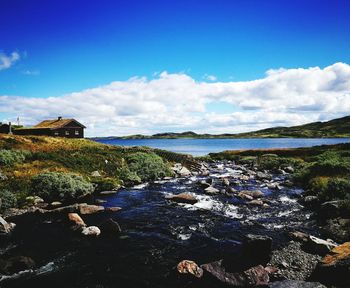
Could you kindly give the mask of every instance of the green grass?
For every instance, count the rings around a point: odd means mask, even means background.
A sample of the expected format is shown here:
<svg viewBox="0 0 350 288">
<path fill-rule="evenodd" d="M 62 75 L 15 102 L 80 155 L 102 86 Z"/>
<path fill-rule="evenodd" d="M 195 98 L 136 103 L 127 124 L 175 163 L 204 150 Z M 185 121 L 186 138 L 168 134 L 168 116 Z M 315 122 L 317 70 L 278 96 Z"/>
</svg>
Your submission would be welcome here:
<svg viewBox="0 0 350 288">
<path fill-rule="evenodd" d="M 5 190 L 15 196 L 19 205 L 25 203 L 25 196 L 36 195 L 44 197 L 47 201 L 62 200 L 77 197 L 82 194 L 79 189 L 87 188 L 92 183 L 96 191 L 109 190 L 125 185 L 130 185 L 144 181 L 148 181 L 170 175 L 170 161 L 180 161 L 185 160 L 189 157 L 170 152 L 143 147 L 133 148 L 126 148 L 101 144 L 90 140 L 58 138 L 42 136 L 21 136 L 0 134 L 0 171 L 8 179 L 0 181 L 0 191 Z M 91 172 L 98 171 L 101 177 L 93 177 Z M 50 183 L 56 183 L 51 188 Z M 63 183 L 68 183 L 66 188 Z"/>
</svg>

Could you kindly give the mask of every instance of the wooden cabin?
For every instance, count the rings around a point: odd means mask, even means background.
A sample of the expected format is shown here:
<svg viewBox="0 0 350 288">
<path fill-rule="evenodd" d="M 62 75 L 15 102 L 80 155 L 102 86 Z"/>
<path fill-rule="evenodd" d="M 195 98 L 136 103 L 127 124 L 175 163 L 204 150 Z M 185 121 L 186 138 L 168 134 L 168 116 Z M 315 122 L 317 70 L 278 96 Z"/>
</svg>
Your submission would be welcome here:
<svg viewBox="0 0 350 288">
<path fill-rule="evenodd" d="M 22 128 L 13 130 L 13 134 L 18 135 L 38 135 L 58 137 L 75 138 L 84 138 L 84 132 L 85 126 L 74 119 L 65 119 L 61 117 L 56 118 L 58 119 L 50 120 L 45 120 L 34 126 L 29 128 Z"/>
<path fill-rule="evenodd" d="M 5 123 L 1 123 L 0 121 L 0 133 L 6 134 L 10 134 L 11 132 L 11 123 L 7 124 Z"/>
</svg>

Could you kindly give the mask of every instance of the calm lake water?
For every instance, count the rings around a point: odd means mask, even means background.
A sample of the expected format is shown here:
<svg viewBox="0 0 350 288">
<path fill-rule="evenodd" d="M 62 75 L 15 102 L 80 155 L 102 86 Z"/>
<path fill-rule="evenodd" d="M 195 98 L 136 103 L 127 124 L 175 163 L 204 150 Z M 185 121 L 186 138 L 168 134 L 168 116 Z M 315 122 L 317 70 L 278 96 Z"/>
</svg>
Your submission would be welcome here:
<svg viewBox="0 0 350 288">
<path fill-rule="evenodd" d="M 145 146 L 167 150 L 180 153 L 190 154 L 196 156 L 202 156 L 212 152 L 220 152 L 226 150 L 255 149 L 278 148 L 289 148 L 308 147 L 317 145 L 345 143 L 350 143 L 350 138 L 319 138 L 315 139 L 293 138 L 284 138 L 264 139 L 260 138 L 248 139 L 191 139 L 136 139 L 126 140 L 122 139 L 110 140 L 98 140 L 98 142 L 112 145 L 127 146 Z"/>
</svg>

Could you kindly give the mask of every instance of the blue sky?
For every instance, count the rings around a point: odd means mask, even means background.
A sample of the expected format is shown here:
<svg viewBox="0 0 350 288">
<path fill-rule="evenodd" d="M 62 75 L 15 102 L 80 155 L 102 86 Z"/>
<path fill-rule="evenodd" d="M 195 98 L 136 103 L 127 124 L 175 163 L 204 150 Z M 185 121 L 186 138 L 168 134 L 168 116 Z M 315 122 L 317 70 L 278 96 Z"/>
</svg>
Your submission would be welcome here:
<svg viewBox="0 0 350 288">
<path fill-rule="evenodd" d="M 160 1 L 105 1 L 88 1 L 0 0 L 0 53 L 9 60 L 12 52 L 19 56 L 10 60 L 10 66 L 0 70 L 0 95 L 13 97 L 34 98 L 60 97 L 65 94 L 106 85 L 114 81 L 126 81 L 133 77 L 157 78 L 163 70 L 170 74 L 184 74 L 199 82 L 230 82 L 249 81 L 266 77 L 266 71 L 283 67 L 287 69 L 317 67 L 324 68 L 338 62 L 350 63 L 350 16 L 350 1 L 323 1 L 319 0 L 273 1 L 252 0 L 238 1 L 221 0 L 209 1 L 180 0 Z M 242 110 L 242 106 L 217 99 L 205 103 L 206 111 L 193 111 L 189 113 L 229 113 Z M 0 118 L 15 117 L 14 112 L 5 113 L 4 108 L 0 113 Z"/>
</svg>

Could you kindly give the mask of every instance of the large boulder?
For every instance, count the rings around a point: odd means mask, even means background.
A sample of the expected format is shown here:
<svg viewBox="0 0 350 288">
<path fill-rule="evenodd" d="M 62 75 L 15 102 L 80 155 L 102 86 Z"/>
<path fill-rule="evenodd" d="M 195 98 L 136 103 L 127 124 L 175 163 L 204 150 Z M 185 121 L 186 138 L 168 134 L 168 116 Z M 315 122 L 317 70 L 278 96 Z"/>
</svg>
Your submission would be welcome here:
<svg viewBox="0 0 350 288">
<path fill-rule="evenodd" d="M 25 256 L 17 256 L 4 260 L 0 259 L 0 274 L 5 274 L 9 275 L 22 271 L 30 269 L 34 269 L 36 265 L 33 259 L 29 257 Z"/>
<path fill-rule="evenodd" d="M 114 221 L 114 220 L 110 218 L 108 219 L 100 225 L 100 229 L 103 236 L 117 236 L 123 231 L 118 223 L 119 222 Z"/>
<path fill-rule="evenodd" d="M 260 285 L 267 285 L 269 281 L 269 272 L 261 265 L 247 269 L 247 270 L 239 272 L 228 272 L 223 265 L 222 260 L 220 260 L 206 264 L 200 266 L 205 271 L 205 275 L 209 275 L 219 283 L 222 284 L 233 287 L 254 287 Z"/>
<path fill-rule="evenodd" d="M 177 264 L 177 269 L 180 274 L 190 274 L 196 277 L 197 278 L 201 278 L 203 275 L 203 269 L 197 265 L 194 261 L 188 260 L 184 260 Z"/>
<path fill-rule="evenodd" d="M 328 285 L 332 285 L 344 287 L 350 287 L 350 242 L 346 242 L 332 249 L 329 254 L 324 257 L 317 266 L 311 278 L 319 281 Z"/>
<path fill-rule="evenodd" d="M 343 207 L 344 201 L 340 200 L 334 200 L 336 201 L 331 201 L 325 202 L 322 204 L 321 205 L 318 213 L 320 217 L 327 219 L 333 219 L 339 217 L 340 217 L 344 214 L 344 210 Z"/>
<path fill-rule="evenodd" d="M 264 235 L 259 235 L 249 234 L 244 237 L 243 244 L 242 253 L 243 261 L 249 264 L 249 266 L 254 266 L 262 264 L 263 265 L 267 264 L 271 260 L 272 246 L 272 238 Z"/>
<path fill-rule="evenodd" d="M 312 209 L 314 209 L 319 206 L 319 198 L 317 196 L 309 195 L 311 196 L 307 196 L 303 198 L 302 203 L 305 207 Z"/>
<path fill-rule="evenodd" d="M 337 241 L 341 243 L 348 241 L 350 238 L 350 219 L 341 218 L 338 218 L 334 219 L 330 219 L 326 221 L 326 226 L 325 224 L 322 228 L 324 232 L 328 237 L 332 237 L 335 241 Z"/>
<path fill-rule="evenodd" d="M 165 197 L 168 201 L 169 200 L 179 203 L 194 204 L 198 202 L 198 201 L 192 194 L 186 193 L 179 193 L 181 194 L 167 196 Z"/>
<path fill-rule="evenodd" d="M 6 236 L 10 234 L 16 225 L 13 223 L 9 223 L 4 219 L 0 216 L 0 236 Z"/>
<path fill-rule="evenodd" d="M 271 288 L 327 288 L 327 287 L 318 282 L 308 282 L 296 280 L 286 280 L 282 281 L 278 281 L 270 283 L 268 287 Z"/>
<path fill-rule="evenodd" d="M 328 239 L 326 240 L 321 239 L 311 235 L 308 237 L 308 241 L 304 244 L 304 250 L 305 248 L 307 252 L 308 251 L 313 254 L 317 254 L 322 256 L 326 255 L 329 251 L 336 247 L 338 244 L 333 241 Z"/>
</svg>

